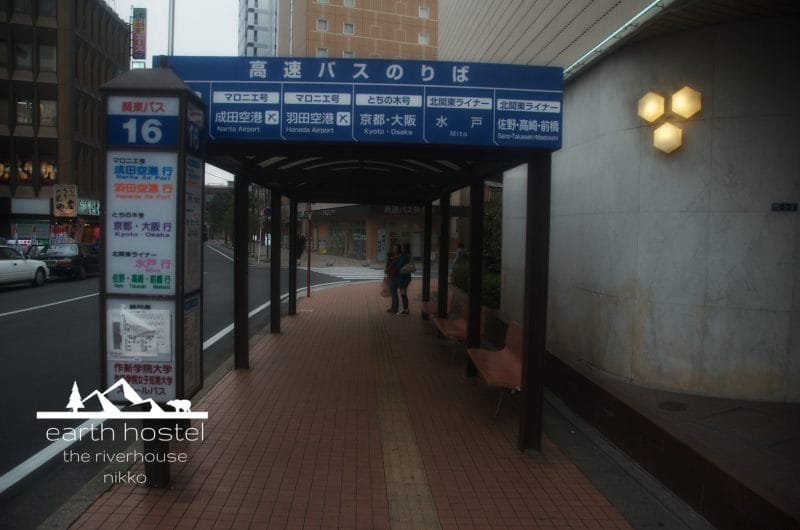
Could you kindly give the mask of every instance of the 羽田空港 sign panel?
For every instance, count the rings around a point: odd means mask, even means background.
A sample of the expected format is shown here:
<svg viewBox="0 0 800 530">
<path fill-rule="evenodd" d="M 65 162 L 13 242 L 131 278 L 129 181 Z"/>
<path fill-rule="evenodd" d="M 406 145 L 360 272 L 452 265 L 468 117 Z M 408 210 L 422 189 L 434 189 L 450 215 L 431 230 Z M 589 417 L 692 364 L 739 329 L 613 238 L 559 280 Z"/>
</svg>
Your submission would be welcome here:
<svg viewBox="0 0 800 530">
<path fill-rule="evenodd" d="M 318 58 L 188 57 L 168 57 L 168 64 L 209 106 L 208 133 L 211 138 L 221 140 L 359 142 L 451 144 L 539 148 L 553 150 L 561 147 L 563 76 L 560 68 L 501 64 Z"/>
</svg>

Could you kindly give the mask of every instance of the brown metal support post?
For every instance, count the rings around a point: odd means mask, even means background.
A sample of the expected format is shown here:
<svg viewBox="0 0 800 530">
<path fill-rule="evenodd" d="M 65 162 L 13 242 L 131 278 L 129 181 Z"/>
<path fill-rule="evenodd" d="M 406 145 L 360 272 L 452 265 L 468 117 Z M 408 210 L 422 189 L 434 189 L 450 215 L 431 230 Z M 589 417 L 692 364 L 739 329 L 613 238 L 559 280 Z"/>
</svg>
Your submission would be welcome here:
<svg viewBox="0 0 800 530">
<path fill-rule="evenodd" d="M 424 223 L 423 246 L 423 267 L 422 290 L 422 302 L 430 302 L 431 267 L 432 231 L 432 205 L 429 201 L 424 208 Z"/>
<path fill-rule="evenodd" d="M 546 344 L 547 315 L 551 176 L 551 153 L 543 153 L 528 160 L 526 222 L 525 277 L 524 293 L 522 383 L 522 409 L 520 417 L 518 446 L 520 450 L 534 450 L 541 453 L 542 418 L 543 414 L 544 359 Z"/>
<path fill-rule="evenodd" d="M 311 261 L 312 239 L 311 210 L 311 204 L 309 201 L 306 205 L 306 226 L 307 230 L 306 237 L 306 249 L 307 269 L 306 276 L 307 280 L 306 295 L 307 299 L 311 297 Z"/>
<path fill-rule="evenodd" d="M 249 238 L 249 181 L 243 176 L 236 174 L 234 184 L 234 234 L 233 238 L 234 248 L 234 360 L 235 368 L 249 369 L 249 310 L 248 289 L 249 283 L 248 274 L 249 254 L 248 250 Z"/>
<path fill-rule="evenodd" d="M 270 314 L 270 333 L 280 333 L 281 289 L 280 283 L 281 271 L 281 194 L 276 190 L 271 190 L 271 244 L 270 248 L 271 252 L 270 273 L 270 297 L 271 301 Z"/>
<path fill-rule="evenodd" d="M 439 249 L 439 273 L 437 282 L 438 300 L 438 315 L 442 318 L 446 318 L 448 309 L 447 305 L 448 291 L 449 242 L 450 238 L 450 196 L 449 192 L 444 192 L 440 198 L 440 213 L 441 217 Z"/>
<path fill-rule="evenodd" d="M 298 245 L 297 222 L 297 215 L 298 207 L 296 199 L 290 199 L 289 224 L 288 236 L 289 240 L 289 264 L 288 287 L 289 292 L 288 305 L 288 315 L 296 315 L 297 293 L 297 263 L 298 259 L 297 255 L 299 250 Z"/>
<path fill-rule="evenodd" d="M 479 348 L 481 344 L 481 307 L 483 268 L 483 228 L 484 206 L 484 181 L 481 179 L 470 186 L 470 223 L 469 276 L 467 346 L 471 348 Z M 476 375 L 477 371 L 472 361 L 468 357 L 466 372 L 468 378 Z"/>
</svg>

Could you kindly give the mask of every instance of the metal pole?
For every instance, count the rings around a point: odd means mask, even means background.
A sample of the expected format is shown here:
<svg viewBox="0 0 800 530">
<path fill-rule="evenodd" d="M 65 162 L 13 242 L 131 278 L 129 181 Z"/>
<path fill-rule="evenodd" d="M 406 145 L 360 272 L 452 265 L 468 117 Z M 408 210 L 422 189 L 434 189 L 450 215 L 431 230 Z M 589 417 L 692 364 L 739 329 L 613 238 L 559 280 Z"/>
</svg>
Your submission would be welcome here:
<svg viewBox="0 0 800 530">
<path fill-rule="evenodd" d="M 307 223 L 306 221 L 307 232 L 306 242 L 307 248 L 307 292 L 306 294 L 307 298 L 311 298 L 311 252 L 312 244 L 311 240 L 312 232 L 311 220 L 312 216 L 311 211 L 311 203 L 307 202 Z"/>
<path fill-rule="evenodd" d="M 248 252 L 249 224 L 248 219 L 249 205 L 248 182 L 246 178 L 236 174 L 234 182 L 234 234 L 233 238 L 234 246 L 234 352 L 235 368 L 249 369 L 249 334 L 248 287 L 249 283 L 248 274 Z"/>
<path fill-rule="evenodd" d="M 430 302 L 431 268 L 432 229 L 432 203 L 428 202 L 424 208 L 424 228 L 423 251 L 423 269 L 422 292 L 422 298 L 423 302 Z"/>
<path fill-rule="evenodd" d="M 298 259 L 297 254 L 298 250 L 297 231 L 297 215 L 298 207 L 296 199 L 290 199 L 289 226 L 288 236 L 289 240 L 289 268 L 288 287 L 289 291 L 288 306 L 288 315 L 296 315 L 297 291 L 297 263 Z"/>
<path fill-rule="evenodd" d="M 551 175 L 551 154 L 545 153 L 531 158 L 528 162 L 526 221 L 526 235 L 524 295 L 522 377 L 522 408 L 520 416 L 518 446 L 520 450 L 530 449 L 541 452 L 542 419 L 543 413 L 544 360 L 546 345 L 547 316 Z"/>
<path fill-rule="evenodd" d="M 441 318 L 446 318 L 448 309 L 447 305 L 448 291 L 448 278 L 450 231 L 450 193 L 445 191 L 440 198 L 440 213 L 441 217 L 439 251 L 439 274 L 437 282 L 438 300 L 438 313 Z"/>
<path fill-rule="evenodd" d="M 480 348 L 482 280 L 483 276 L 482 258 L 483 248 L 484 184 L 482 179 L 470 186 L 470 233 L 469 276 L 467 344 L 471 348 Z M 472 361 L 468 357 L 466 372 L 469 377 L 476 375 L 477 371 Z"/>
<path fill-rule="evenodd" d="M 169 0 L 169 18 L 168 41 L 168 51 L 167 56 L 174 56 L 174 38 L 175 16 L 175 0 Z"/>
<path fill-rule="evenodd" d="M 270 312 L 271 316 L 270 321 L 270 333 L 280 333 L 281 288 L 280 284 L 281 268 L 281 195 L 279 191 L 273 189 L 271 192 L 271 208 L 272 212 L 271 223 L 271 241 L 270 248 L 271 252 L 270 279 L 270 291 L 271 305 Z"/>
</svg>

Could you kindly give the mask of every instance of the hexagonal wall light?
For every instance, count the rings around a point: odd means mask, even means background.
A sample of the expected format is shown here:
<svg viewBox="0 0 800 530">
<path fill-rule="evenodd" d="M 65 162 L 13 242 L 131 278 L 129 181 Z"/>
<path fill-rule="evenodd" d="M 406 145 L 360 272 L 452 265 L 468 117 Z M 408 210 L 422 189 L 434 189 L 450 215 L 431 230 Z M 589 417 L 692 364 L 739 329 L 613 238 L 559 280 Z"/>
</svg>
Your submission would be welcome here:
<svg viewBox="0 0 800 530">
<path fill-rule="evenodd" d="M 664 114 L 664 97 L 654 92 L 648 92 L 638 100 L 638 115 L 643 119 L 652 123 Z"/>
<path fill-rule="evenodd" d="M 678 127 L 669 123 L 665 123 L 654 130 L 653 146 L 667 154 L 668 154 L 674 151 L 682 145 L 682 130 Z"/>
<path fill-rule="evenodd" d="M 702 104 L 702 94 L 688 86 L 685 86 L 671 96 L 671 110 L 676 114 L 684 118 L 689 118 L 701 110 Z"/>
</svg>

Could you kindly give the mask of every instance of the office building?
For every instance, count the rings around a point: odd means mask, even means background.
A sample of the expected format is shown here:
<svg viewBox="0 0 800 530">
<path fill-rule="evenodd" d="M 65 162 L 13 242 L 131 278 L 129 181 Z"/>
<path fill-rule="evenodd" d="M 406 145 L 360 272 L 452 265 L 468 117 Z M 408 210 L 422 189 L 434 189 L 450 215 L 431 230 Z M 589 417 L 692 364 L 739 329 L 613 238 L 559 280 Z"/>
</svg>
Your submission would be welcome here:
<svg viewBox="0 0 800 530">
<path fill-rule="evenodd" d="M 102 0 L 57 1 L 53 0 L 2 0 L 0 4 L 0 238 L 30 237 L 33 231 L 40 240 L 49 237 L 51 230 L 67 232 L 88 240 L 98 223 L 104 165 L 102 158 L 102 99 L 98 87 L 128 69 L 130 54 L 130 33 L 128 25 Z"/>
<path fill-rule="evenodd" d="M 437 0 L 406 0 L 389 2 L 378 0 L 239 0 L 239 54 L 247 56 L 304 56 L 356 58 L 436 59 L 438 9 Z"/>
</svg>

